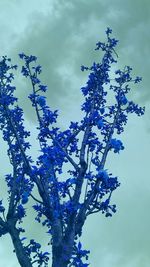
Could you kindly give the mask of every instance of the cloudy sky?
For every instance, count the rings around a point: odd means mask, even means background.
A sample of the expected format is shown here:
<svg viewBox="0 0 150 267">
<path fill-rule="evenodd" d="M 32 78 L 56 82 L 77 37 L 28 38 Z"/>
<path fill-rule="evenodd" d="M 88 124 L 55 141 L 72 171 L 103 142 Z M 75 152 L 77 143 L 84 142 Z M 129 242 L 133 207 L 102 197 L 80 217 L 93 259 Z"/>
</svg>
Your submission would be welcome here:
<svg viewBox="0 0 150 267">
<path fill-rule="evenodd" d="M 7 55 L 20 65 L 17 54 L 23 51 L 28 54 L 36 55 L 43 67 L 42 80 L 49 88 L 47 94 L 49 106 L 60 109 L 60 117 L 59 124 L 64 129 L 70 120 L 77 120 L 81 117 L 80 106 L 81 99 L 80 88 L 86 81 L 86 75 L 80 71 L 80 66 L 84 64 L 90 65 L 94 60 L 98 60 L 99 56 L 94 52 L 95 44 L 98 40 L 105 41 L 105 30 L 107 26 L 111 27 L 116 38 L 120 40 L 117 50 L 119 56 L 118 63 L 119 67 L 126 65 L 132 66 L 135 74 L 143 77 L 143 81 L 137 89 L 133 88 L 132 97 L 138 104 L 146 106 L 146 114 L 142 117 L 131 116 L 127 127 L 122 137 L 125 147 L 120 156 L 110 156 L 107 162 L 107 168 L 120 178 L 121 186 L 114 194 L 113 200 L 117 205 L 119 211 L 111 218 L 105 218 L 100 214 L 89 217 L 83 233 L 84 248 L 91 250 L 89 262 L 91 267 L 149 267 L 150 257 L 150 233 L 149 229 L 150 221 L 150 177 L 149 173 L 150 137 L 150 96 L 149 81 L 150 61 L 149 57 L 150 51 L 150 39 L 149 35 L 150 23 L 150 2 L 146 0 L 125 1 L 121 0 L 29 0 L 0 0 L 0 56 Z M 20 100 L 20 105 L 24 108 L 27 128 L 32 130 L 32 153 L 35 158 L 38 150 L 35 138 L 35 117 L 27 99 L 30 88 L 29 84 L 16 73 L 17 96 Z M 0 239 L 0 267 L 20 267 L 12 251 L 11 239 L 7 236 Z M 6 147 L 0 139 L 1 153 L 1 183 L 0 192 L 4 200 L 6 195 L 3 175 L 9 172 L 8 158 L 5 154 Z M 40 232 L 38 226 L 31 226 L 29 217 L 27 227 L 33 236 L 37 236 L 35 228 Z M 41 233 L 37 237 L 43 238 Z"/>
</svg>

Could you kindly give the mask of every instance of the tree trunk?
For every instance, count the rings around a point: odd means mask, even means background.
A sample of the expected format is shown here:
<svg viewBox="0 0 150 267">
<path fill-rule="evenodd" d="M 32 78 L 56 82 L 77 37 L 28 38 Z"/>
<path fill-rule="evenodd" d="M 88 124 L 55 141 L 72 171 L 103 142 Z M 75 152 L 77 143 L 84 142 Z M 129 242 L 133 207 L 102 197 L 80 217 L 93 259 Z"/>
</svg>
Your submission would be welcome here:
<svg viewBox="0 0 150 267">
<path fill-rule="evenodd" d="M 14 225 L 10 225 L 12 224 L 10 222 L 9 229 L 9 233 L 11 237 L 15 250 L 16 255 L 19 263 L 21 267 L 32 267 L 31 261 L 29 257 L 28 257 L 24 248 L 21 242 L 19 237 L 19 233 L 17 229 L 16 229 Z"/>
<path fill-rule="evenodd" d="M 61 249 L 61 253 L 59 253 L 59 249 L 60 248 L 56 247 L 54 248 L 53 249 L 53 254 L 52 263 L 52 267 L 67 267 L 70 261 L 72 253 L 71 254 L 72 250 L 71 248 L 70 251 L 65 252 L 67 251 L 63 249 L 62 251 Z"/>
<path fill-rule="evenodd" d="M 70 262 L 70 261 L 72 254 L 73 247 L 74 243 L 74 233 L 72 233 L 67 240 L 63 239 L 63 241 L 61 245 L 57 246 L 52 245 L 52 267 L 67 267 Z"/>
</svg>

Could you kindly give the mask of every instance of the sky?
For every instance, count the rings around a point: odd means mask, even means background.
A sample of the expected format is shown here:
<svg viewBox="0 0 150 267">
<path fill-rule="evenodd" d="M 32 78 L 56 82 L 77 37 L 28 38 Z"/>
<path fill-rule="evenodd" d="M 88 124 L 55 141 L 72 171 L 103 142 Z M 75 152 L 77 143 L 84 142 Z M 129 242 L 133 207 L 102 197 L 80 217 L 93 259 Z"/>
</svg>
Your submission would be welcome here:
<svg viewBox="0 0 150 267">
<path fill-rule="evenodd" d="M 145 115 L 141 117 L 130 116 L 128 124 L 122 136 L 125 148 L 120 155 L 110 155 L 107 162 L 107 167 L 113 174 L 118 176 L 121 186 L 114 193 L 112 201 L 117 204 L 117 213 L 111 218 L 106 218 L 101 214 L 93 215 L 87 219 L 82 238 L 85 249 L 90 249 L 91 253 L 89 259 L 90 267 L 148 267 L 150 259 L 149 253 L 150 235 L 149 227 L 150 223 L 150 213 L 149 209 L 150 195 L 149 157 L 150 151 L 150 104 L 149 79 L 150 61 L 149 57 L 150 45 L 149 29 L 150 25 L 150 2 L 146 0 L 123 1 L 119 0 L 32 0 L 0 0 L 0 56 L 7 55 L 12 58 L 13 62 L 20 64 L 17 53 L 23 52 L 37 56 L 39 64 L 44 68 L 41 77 L 43 83 L 48 85 L 47 99 L 50 107 L 60 111 L 59 125 L 65 130 L 70 120 L 77 120 L 81 118 L 80 105 L 82 99 L 80 88 L 86 83 L 87 74 L 80 71 L 80 65 L 91 65 L 94 60 L 98 60 L 99 56 L 94 50 L 96 42 L 105 40 L 105 31 L 107 27 L 112 28 L 114 36 L 120 41 L 117 48 L 119 68 L 129 64 L 133 69 L 133 74 L 144 77 L 142 83 L 132 90 L 131 95 L 132 99 L 142 106 L 146 107 Z M 16 74 L 15 83 L 17 87 L 16 94 L 19 98 L 19 104 L 24 108 L 27 129 L 32 131 L 32 154 L 35 159 L 38 151 L 36 139 L 36 122 L 34 114 L 27 98 L 31 88 L 28 82 L 22 78 L 18 70 Z M 20 267 L 17 263 L 9 235 L 0 238 L 0 267 Z M 6 188 L 3 176 L 11 170 L 6 153 L 6 144 L 0 139 L 1 154 L 0 152 L 1 166 L 0 177 L 1 181 L 0 198 L 6 199 Z M 34 214 L 29 214 L 26 223 L 27 229 L 30 234 L 45 242 L 46 237 L 43 238 L 42 229 L 39 225 L 34 225 L 31 220 Z"/>
</svg>

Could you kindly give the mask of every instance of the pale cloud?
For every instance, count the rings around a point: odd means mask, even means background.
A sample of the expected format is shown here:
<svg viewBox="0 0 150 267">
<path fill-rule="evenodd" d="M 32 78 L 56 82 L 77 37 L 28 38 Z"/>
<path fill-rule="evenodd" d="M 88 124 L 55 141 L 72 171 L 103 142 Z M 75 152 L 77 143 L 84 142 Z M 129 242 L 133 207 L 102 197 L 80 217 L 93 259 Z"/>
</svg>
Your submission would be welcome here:
<svg viewBox="0 0 150 267">
<path fill-rule="evenodd" d="M 144 103 L 149 100 L 150 96 L 149 91 L 148 74 L 150 62 L 148 58 L 149 50 L 149 38 L 147 32 L 150 23 L 147 10 L 149 9 L 149 4 L 147 7 L 140 1 L 136 3 L 136 12 L 134 8 L 135 3 L 127 1 L 123 3 L 119 1 L 109 2 L 111 1 L 93 1 L 77 0 L 75 1 L 51 1 L 51 10 L 47 3 L 47 12 L 41 12 L 33 1 L 32 5 L 34 7 L 28 16 L 28 21 L 25 19 L 24 29 L 18 37 L 18 39 L 10 52 L 15 60 L 18 52 L 23 51 L 28 54 L 33 54 L 38 57 L 38 61 L 43 67 L 42 81 L 49 86 L 48 94 L 49 104 L 56 108 L 61 107 L 69 111 L 70 105 L 65 105 L 71 101 L 73 91 L 76 96 L 85 77 L 80 71 L 80 65 L 85 64 L 90 65 L 95 58 L 97 61 L 100 55 L 94 52 L 95 44 L 98 40 L 105 40 L 104 31 L 108 25 L 113 29 L 115 35 L 120 41 L 117 51 L 119 55 L 119 66 L 130 65 L 134 68 L 134 73 L 143 77 L 142 90 L 140 89 L 133 93 L 135 98 Z M 18 95 L 24 99 L 30 90 L 30 86 L 25 83 L 17 88 Z M 31 120 L 31 110 L 27 108 L 27 116 Z M 22 103 L 25 109 L 25 103 Z M 74 80 L 78 80 L 77 84 Z M 19 87 L 23 87 L 21 91 Z"/>
</svg>

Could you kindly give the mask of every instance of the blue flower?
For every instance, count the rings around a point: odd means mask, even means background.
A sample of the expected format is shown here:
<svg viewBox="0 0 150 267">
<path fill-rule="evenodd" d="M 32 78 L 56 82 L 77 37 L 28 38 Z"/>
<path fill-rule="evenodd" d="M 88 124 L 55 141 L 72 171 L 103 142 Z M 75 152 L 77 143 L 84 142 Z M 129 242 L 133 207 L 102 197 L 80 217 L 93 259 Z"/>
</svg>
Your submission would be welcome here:
<svg viewBox="0 0 150 267">
<path fill-rule="evenodd" d="M 88 70 L 89 68 L 83 65 L 81 65 L 81 71 Z"/>
<path fill-rule="evenodd" d="M 99 119 L 97 123 L 97 127 L 100 129 L 103 127 L 104 123 L 102 119 Z"/>
<path fill-rule="evenodd" d="M 122 105 L 126 105 L 128 101 L 125 95 L 121 97 L 121 103 Z"/>
<path fill-rule="evenodd" d="M 108 26 L 106 32 L 107 36 L 108 35 L 112 33 L 112 28 L 111 30 Z"/>
<path fill-rule="evenodd" d="M 18 54 L 20 58 L 21 59 L 25 59 L 26 57 L 26 56 L 23 52 Z"/>
<path fill-rule="evenodd" d="M 44 107 L 46 104 L 46 98 L 43 96 L 38 96 L 36 99 L 37 103 L 42 107 Z"/>
<path fill-rule="evenodd" d="M 137 76 L 134 81 L 134 83 L 138 83 L 142 81 L 142 78 L 138 76 Z"/>
<path fill-rule="evenodd" d="M 23 191 L 22 198 L 22 204 L 26 204 L 28 202 L 29 194 L 29 193 L 25 191 L 24 193 Z"/>
<path fill-rule="evenodd" d="M 25 214 L 25 210 L 21 204 L 19 204 L 17 208 L 17 213 L 19 221 L 20 220 L 24 217 L 26 213 Z"/>
<path fill-rule="evenodd" d="M 107 170 L 105 170 L 101 169 L 100 171 L 99 169 L 97 176 L 102 182 L 107 183 L 109 176 L 107 172 Z"/>
<path fill-rule="evenodd" d="M 38 86 L 41 91 L 46 92 L 47 88 L 47 86 L 39 84 L 41 85 Z"/>
<path fill-rule="evenodd" d="M 110 148 L 114 149 L 114 153 L 119 153 L 121 149 L 122 151 L 124 148 L 123 144 L 119 139 L 118 141 L 115 137 L 114 139 L 111 139 L 110 144 Z"/>
</svg>

